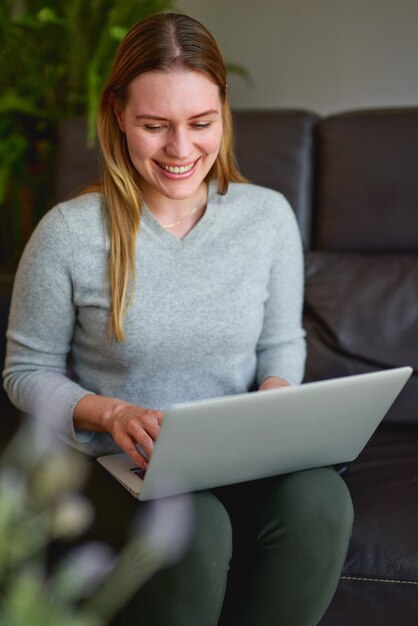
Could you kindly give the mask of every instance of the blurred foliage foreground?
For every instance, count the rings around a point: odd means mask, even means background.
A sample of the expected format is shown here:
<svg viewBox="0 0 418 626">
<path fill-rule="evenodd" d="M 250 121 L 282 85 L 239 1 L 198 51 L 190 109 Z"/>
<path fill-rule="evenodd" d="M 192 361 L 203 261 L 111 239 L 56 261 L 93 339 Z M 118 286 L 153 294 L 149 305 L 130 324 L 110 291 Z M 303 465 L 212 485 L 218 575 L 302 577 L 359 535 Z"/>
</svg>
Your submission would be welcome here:
<svg viewBox="0 0 418 626">
<path fill-rule="evenodd" d="M 86 478 L 87 462 L 81 462 L 66 446 L 59 444 L 40 423 L 28 420 L 13 439 L 0 462 L 0 626 L 107 626 L 112 618 L 136 590 L 160 568 L 178 559 L 187 544 L 191 520 L 190 499 L 186 496 L 165 499 L 145 504 L 148 509 L 145 521 L 133 523 L 131 540 L 117 557 L 108 545 L 100 542 L 75 541 L 86 533 L 94 516 L 92 505 L 80 492 Z M 51 567 L 48 552 L 52 543 L 67 541 L 73 546 Z M 109 501 L 109 515 L 117 515 L 113 509 Z"/>
</svg>

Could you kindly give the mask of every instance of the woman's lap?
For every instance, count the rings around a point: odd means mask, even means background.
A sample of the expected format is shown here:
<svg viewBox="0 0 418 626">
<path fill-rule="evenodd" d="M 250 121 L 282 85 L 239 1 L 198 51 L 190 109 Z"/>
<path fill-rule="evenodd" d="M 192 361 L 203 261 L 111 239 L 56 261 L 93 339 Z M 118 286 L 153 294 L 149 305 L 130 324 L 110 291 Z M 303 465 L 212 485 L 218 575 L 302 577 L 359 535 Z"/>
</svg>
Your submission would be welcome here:
<svg viewBox="0 0 418 626">
<path fill-rule="evenodd" d="M 170 612 L 176 613 L 176 624 L 184 626 L 195 623 L 216 626 L 227 586 L 225 603 L 220 623 L 231 625 L 237 616 L 235 600 L 246 595 L 253 607 L 244 608 L 249 620 L 257 619 L 261 609 L 266 624 L 313 624 L 307 605 L 293 621 L 283 622 L 283 604 L 287 602 L 293 615 L 292 603 L 306 604 L 321 592 L 319 582 L 323 579 L 324 592 L 313 613 L 323 613 L 336 587 L 346 551 L 351 530 L 352 514 L 351 503 L 346 486 L 340 476 L 331 468 L 322 468 L 215 489 L 190 495 L 193 519 L 187 548 L 179 561 L 163 567 L 135 596 L 125 612 L 125 625 L 139 623 L 154 626 L 170 622 Z M 132 527 L 141 528 L 141 520 L 154 505 L 137 501 L 97 463 L 92 463 L 92 469 L 86 492 L 97 512 L 93 531 L 96 537 L 106 541 L 119 549 L 130 536 Z M 301 583 L 308 592 L 300 594 Z M 270 605 L 268 595 L 276 596 Z M 240 616 L 237 623 L 245 623 Z"/>
</svg>

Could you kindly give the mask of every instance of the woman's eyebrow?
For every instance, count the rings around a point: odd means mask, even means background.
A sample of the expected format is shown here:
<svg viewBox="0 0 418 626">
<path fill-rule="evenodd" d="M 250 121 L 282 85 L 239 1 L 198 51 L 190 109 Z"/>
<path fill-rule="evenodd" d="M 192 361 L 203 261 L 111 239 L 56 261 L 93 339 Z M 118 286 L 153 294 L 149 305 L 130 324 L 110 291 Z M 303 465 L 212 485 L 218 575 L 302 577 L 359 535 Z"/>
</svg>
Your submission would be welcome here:
<svg viewBox="0 0 418 626">
<path fill-rule="evenodd" d="M 136 115 L 135 118 L 136 120 L 145 119 L 149 120 L 149 119 L 161 121 L 166 121 L 166 118 L 161 117 L 149 114 L 138 114 L 140 115 Z"/>
<path fill-rule="evenodd" d="M 135 119 L 138 120 L 144 119 L 149 120 L 163 121 L 167 121 L 167 118 L 162 117 L 150 114 L 142 113 L 135 116 Z M 194 119 L 207 116 L 208 115 L 219 114 L 219 110 L 213 109 L 211 110 L 205 111 L 192 116 L 188 119 Z"/>
<path fill-rule="evenodd" d="M 212 109 L 198 114 L 190 117 L 189 119 L 195 119 L 200 117 L 204 117 L 208 115 L 218 114 L 219 112 L 218 110 L 214 109 Z"/>
</svg>

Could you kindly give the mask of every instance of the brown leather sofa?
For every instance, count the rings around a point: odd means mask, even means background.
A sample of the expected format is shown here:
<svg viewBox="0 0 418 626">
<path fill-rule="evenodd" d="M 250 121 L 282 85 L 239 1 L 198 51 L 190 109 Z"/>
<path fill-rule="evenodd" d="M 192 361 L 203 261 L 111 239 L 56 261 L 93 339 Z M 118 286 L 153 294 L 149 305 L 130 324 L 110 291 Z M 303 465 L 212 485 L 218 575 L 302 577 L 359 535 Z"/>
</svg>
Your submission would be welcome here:
<svg viewBox="0 0 418 626">
<path fill-rule="evenodd" d="M 407 364 L 414 368 L 413 376 L 364 451 L 344 475 L 354 500 L 355 522 L 350 547 L 336 596 L 319 626 L 417 626 L 418 619 L 418 109 L 382 110 L 341 114 L 326 118 L 304 111 L 240 111 L 235 113 L 238 161 L 244 174 L 254 182 L 279 190 L 288 198 L 297 216 L 306 252 L 306 294 L 305 323 L 308 339 L 307 381 L 337 377 Z M 62 198 L 72 187 L 85 183 L 96 167 L 95 155 L 83 153 L 83 135 L 75 128 L 69 130 L 76 160 L 64 149 L 61 154 L 58 193 Z M 1 441 L 5 442 L 14 428 L 16 413 L 0 390 Z M 10 288 L 10 281 L 0 279 L 0 357 L 3 361 L 4 337 Z M 74 146 L 78 136 L 81 146 Z"/>
</svg>

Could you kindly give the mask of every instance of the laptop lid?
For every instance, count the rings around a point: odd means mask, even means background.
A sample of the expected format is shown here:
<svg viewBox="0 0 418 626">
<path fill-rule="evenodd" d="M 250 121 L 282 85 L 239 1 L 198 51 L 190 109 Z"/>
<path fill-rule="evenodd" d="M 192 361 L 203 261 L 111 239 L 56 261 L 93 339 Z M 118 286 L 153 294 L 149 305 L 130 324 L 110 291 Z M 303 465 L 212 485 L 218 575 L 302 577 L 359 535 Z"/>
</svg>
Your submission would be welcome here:
<svg viewBox="0 0 418 626">
<path fill-rule="evenodd" d="M 166 411 L 162 427 L 144 480 L 136 476 L 135 465 L 125 454 L 102 457 L 97 459 L 140 500 L 145 500 L 235 483 L 312 468 L 351 461 L 360 453 L 412 373 L 412 368 L 405 367 L 305 384 L 300 386 L 224 397 L 176 405 Z"/>
</svg>

